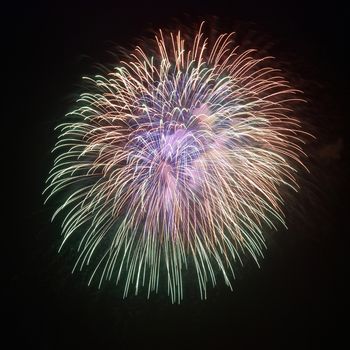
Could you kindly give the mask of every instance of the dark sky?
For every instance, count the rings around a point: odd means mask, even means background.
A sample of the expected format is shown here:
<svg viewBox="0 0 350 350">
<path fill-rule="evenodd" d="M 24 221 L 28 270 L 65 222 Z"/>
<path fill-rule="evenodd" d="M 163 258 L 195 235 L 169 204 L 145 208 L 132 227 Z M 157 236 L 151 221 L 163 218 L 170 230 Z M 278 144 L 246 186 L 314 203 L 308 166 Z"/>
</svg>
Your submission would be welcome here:
<svg viewBox="0 0 350 350">
<path fill-rule="evenodd" d="M 5 266 L 10 276 L 3 301 L 6 312 L 4 318 L 12 343 L 24 348 L 30 346 L 36 349 L 124 349 L 135 348 L 139 343 L 156 348 L 198 348 L 235 349 L 277 345 L 281 349 L 291 347 L 315 349 L 321 344 L 331 344 L 342 335 L 342 316 L 345 312 L 346 246 L 346 216 L 349 212 L 347 201 L 348 186 L 346 182 L 349 132 L 346 128 L 346 107 L 349 96 L 346 48 L 348 40 L 345 9 L 334 2 L 310 1 L 307 6 L 301 1 L 226 1 L 145 1 L 141 3 L 117 0 L 112 2 L 99 1 L 57 2 L 53 5 L 48 2 L 18 2 L 2 9 L 4 43 L 10 47 L 2 52 L 8 62 L 3 68 L 5 74 L 10 72 L 9 85 L 13 99 L 10 115 L 3 116 L 15 131 L 5 135 L 14 154 L 11 158 L 15 184 L 13 218 L 7 233 L 10 237 L 9 245 L 3 247 L 7 261 Z M 70 276 L 74 253 L 67 251 L 57 256 L 57 248 L 60 241 L 59 225 L 49 223 L 53 207 L 44 207 L 41 194 L 52 160 L 50 151 L 55 141 L 53 129 L 60 118 L 69 111 L 80 87 L 81 76 L 91 72 L 94 63 L 111 59 L 106 53 L 112 42 L 127 47 L 135 37 L 142 36 L 148 29 L 166 26 L 176 18 L 186 23 L 214 17 L 229 31 L 239 22 L 252 26 L 274 42 L 273 54 L 288 60 L 296 81 L 305 89 L 310 99 L 306 117 L 318 139 L 309 148 L 312 153 L 310 161 L 312 176 L 304 179 L 299 201 L 286 211 L 290 214 L 289 230 L 275 235 L 260 269 L 251 264 L 239 274 L 232 293 L 222 284 L 210 292 L 208 301 L 201 302 L 196 293 L 192 291 L 182 305 L 171 305 L 165 296 L 159 295 L 146 302 L 143 296 L 131 297 L 123 301 L 112 285 L 99 291 L 94 287 L 87 288 L 84 273 Z"/>
</svg>

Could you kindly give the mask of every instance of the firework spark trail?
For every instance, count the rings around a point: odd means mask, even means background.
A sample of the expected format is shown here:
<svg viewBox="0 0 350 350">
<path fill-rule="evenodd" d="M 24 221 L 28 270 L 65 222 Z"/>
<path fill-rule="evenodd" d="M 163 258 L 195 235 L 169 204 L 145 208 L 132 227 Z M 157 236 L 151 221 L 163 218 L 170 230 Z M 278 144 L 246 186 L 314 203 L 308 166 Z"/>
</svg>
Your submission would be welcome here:
<svg viewBox="0 0 350 350">
<path fill-rule="evenodd" d="M 303 132 L 291 106 L 300 99 L 297 92 L 277 71 L 266 64 L 270 57 L 255 59 L 254 50 L 240 51 L 233 44 L 233 34 L 221 34 L 210 48 L 200 28 L 193 40 L 184 40 L 181 33 L 164 35 L 161 30 L 156 38 L 156 54 L 151 55 L 139 47 L 110 74 L 86 79 L 92 87 L 93 93 L 85 93 L 80 96 L 78 108 L 69 114 L 70 121 L 59 125 L 60 135 L 54 150 L 57 154 L 46 189 L 48 199 L 59 191 L 67 193 L 67 198 L 55 213 L 54 217 L 62 211 L 66 214 L 62 224 L 63 244 L 73 235 L 81 234 L 78 257 L 75 268 L 81 268 L 99 255 L 90 282 L 95 276 L 101 280 L 115 278 L 117 282 L 124 280 L 124 295 L 134 286 L 136 294 L 141 286 L 146 286 L 149 294 L 158 289 L 160 269 L 166 268 L 168 289 L 172 302 L 183 299 L 182 273 L 191 264 L 195 265 L 201 297 L 206 298 L 207 282 L 216 285 L 217 269 L 221 272 L 227 285 L 231 287 L 234 263 L 240 260 L 241 253 L 249 253 L 257 262 L 265 246 L 261 227 L 265 224 L 273 228 L 276 221 L 284 223 L 280 185 L 286 185 L 296 190 L 295 165 L 301 164 Z"/>
</svg>

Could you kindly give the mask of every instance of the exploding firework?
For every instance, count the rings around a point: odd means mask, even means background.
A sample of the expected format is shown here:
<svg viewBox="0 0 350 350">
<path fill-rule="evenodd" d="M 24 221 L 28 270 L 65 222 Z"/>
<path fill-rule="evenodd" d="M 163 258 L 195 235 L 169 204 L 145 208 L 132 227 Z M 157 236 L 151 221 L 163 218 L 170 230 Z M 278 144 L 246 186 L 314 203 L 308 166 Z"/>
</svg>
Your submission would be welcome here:
<svg viewBox="0 0 350 350">
<path fill-rule="evenodd" d="M 183 299 L 183 273 L 192 267 L 196 273 L 201 297 L 205 299 L 208 282 L 215 286 L 218 275 L 222 275 L 226 284 L 231 287 L 236 263 L 241 263 L 242 254 L 250 255 L 257 263 L 265 248 L 263 227 L 273 227 L 277 221 L 284 225 L 282 187 L 287 186 L 297 190 L 296 167 L 301 164 L 303 136 L 299 120 L 293 111 L 294 104 L 300 100 L 298 91 L 290 85 L 278 70 L 269 66 L 270 57 L 257 58 L 256 50 L 241 51 L 234 43 L 234 34 L 220 34 L 213 44 L 203 35 L 202 27 L 191 37 L 159 31 L 155 38 L 142 48 L 138 46 L 109 74 L 86 78 L 90 90 L 79 97 L 76 109 L 67 115 L 67 121 L 59 125 L 60 135 L 54 150 L 57 155 L 46 188 L 47 200 L 58 192 L 64 193 L 64 199 L 54 215 L 63 212 L 65 216 L 62 224 L 63 246 L 71 236 L 79 237 L 79 252 L 74 270 L 88 264 L 94 265 L 90 283 L 95 277 L 101 282 L 111 279 L 123 285 L 125 297 L 132 288 L 136 294 L 141 287 L 147 288 L 149 294 L 158 290 L 160 275 L 167 281 L 169 294 L 173 302 Z"/>
</svg>

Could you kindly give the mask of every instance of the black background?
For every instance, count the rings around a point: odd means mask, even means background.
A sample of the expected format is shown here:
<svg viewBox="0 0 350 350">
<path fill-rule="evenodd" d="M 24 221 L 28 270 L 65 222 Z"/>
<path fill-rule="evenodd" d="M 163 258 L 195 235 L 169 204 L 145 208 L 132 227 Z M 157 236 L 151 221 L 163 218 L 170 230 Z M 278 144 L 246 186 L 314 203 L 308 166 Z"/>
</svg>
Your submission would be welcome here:
<svg viewBox="0 0 350 350">
<path fill-rule="evenodd" d="M 30 346 L 36 349 L 80 348 L 130 349 L 135 347 L 174 348 L 183 347 L 229 349 L 253 346 L 287 348 L 319 348 L 325 344 L 333 347 L 343 334 L 346 297 L 347 203 L 346 163 L 349 132 L 346 128 L 347 108 L 349 96 L 346 48 L 348 37 L 346 30 L 346 11 L 339 3 L 303 2 L 202 1 L 124 2 L 117 0 L 113 2 L 97 1 L 93 2 L 17 3 L 2 9 L 2 33 L 7 47 L 2 54 L 7 61 L 2 70 L 10 75 L 3 83 L 13 99 L 4 101 L 11 108 L 2 119 L 10 125 L 2 130 L 7 141 L 3 151 L 10 154 L 10 161 L 6 166 L 5 188 L 9 181 L 15 181 L 9 192 L 13 204 L 11 222 L 2 232 L 11 239 L 2 247 L 6 260 L 4 268 L 11 273 L 3 301 L 6 312 L 3 317 L 12 343 L 11 348 Z M 57 248 L 60 242 L 59 225 L 50 223 L 53 206 L 43 206 L 42 190 L 52 161 L 50 151 L 55 141 L 54 127 L 62 116 L 69 111 L 80 88 L 81 76 L 91 72 L 94 63 L 110 59 L 106 53 L 111 41 L 124 47 L 149 29 L 167 26 L 174 17 L 186 22 L 213 17 L 218 16 L 226 30 L 232 30 L 237 21 L 250 23 L 274 40 L 273 55 L 290 57 L 297 81 L 310 95 L 307 119 L 318 139 L 310 146 L 312 176 L 306 180 L 296 208 L 290 208 L 289 230 L 275 235 L 260 269 L 251 264 L 237 277 L 233 293 L 221 285 L 209 292 L 208 301 L 200 301 L 196 292 L 191 292 L 181 305 L 172 305 L 165 295 L 154 296 L 148 301 L 142 296 L 122 300 L 115 286 L 107 286 L 100 291 L 95 287 L 87 287 L 85 273 L 70 275 L 74 254 L 68 250 L 57 256 Z M 323 151 L 340 141 L 342 145 L 329 153 Z"/>
</svg>

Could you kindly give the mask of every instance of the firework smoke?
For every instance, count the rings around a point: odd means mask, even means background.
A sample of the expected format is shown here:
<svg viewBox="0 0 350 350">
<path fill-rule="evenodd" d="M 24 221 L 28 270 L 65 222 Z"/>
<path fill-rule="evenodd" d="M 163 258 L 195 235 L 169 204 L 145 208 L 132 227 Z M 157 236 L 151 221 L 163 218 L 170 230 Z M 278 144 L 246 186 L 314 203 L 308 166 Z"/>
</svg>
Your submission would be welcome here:
<svg viewBox="0 0 350 350">
<path fill-rule="evenodd" d="M 73 235 L 79 237 L 79 253 L 75 269 L 90 263 L 95 266 L 90 281 L 112 279 L 123 285 L 125 297 L 132 287 L 136 294 L 141 287 L 147 288 L 149 294 L 158 289 L 160 272 L 164 269 L 172 302 L 183 299 L 183 275 L 187 268 L 195 268 L 201 297 L 205 299 L 208 282 L 215 285 L 218 274 L 222 275 L 227 285 L 231 287 L 235 264 L 240 263 L 242 254 L 248 254 L 257 261 L 265 248 L 262 226 L 274 227 L 275 222 L 284 223 L 281 185 L 297 189 L 295 169 L 301 163 L 303 131 L 292 107 L 300 100 L 298 92 L 281 75 L 279 71 L 269 67 L 270 57 L 257 58 L 255 50 L 240 51 L 233 43 L 234 34 L 221 34 L 211 46 L 201 29 L 192 38 L 184 37 L 180 32 L 166 34 L 160 31 L 152 48 L 147 43 L 137 48 L 109 74 L 87 78 L 91 91 L 80 96 L 76 108 L 58 128 L 60 132 L 59 140 L 54 150 L 57 155 L 46 189 L 48 199 L 59 191 L 67 195 L 54 215 L 64 212 L 62 230 L 64 237 L 62 245 Z"/>
</svg>

